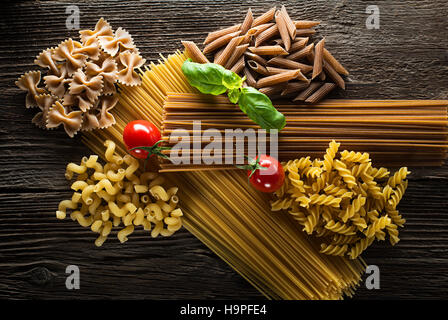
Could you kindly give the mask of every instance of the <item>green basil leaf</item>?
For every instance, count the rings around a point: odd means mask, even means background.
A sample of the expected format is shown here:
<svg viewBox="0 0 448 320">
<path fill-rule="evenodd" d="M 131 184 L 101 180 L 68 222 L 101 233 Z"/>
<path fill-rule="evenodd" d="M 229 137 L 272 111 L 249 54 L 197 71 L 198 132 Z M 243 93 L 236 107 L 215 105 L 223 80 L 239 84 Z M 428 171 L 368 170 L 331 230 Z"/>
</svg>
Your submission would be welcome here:
<svg viewBox="0 0 448 320">
<path fill-rule="evenodd" d="M 225 86 L 230 90 L 237 89 L 241 88 L 244 80 L 239 76 L 235 73 L 226 69 L 224 70 L 226 71 L 223 75 L 223 85 Z"/>
<path fill-rule="evenodd" d="M 217 64 L 210 63 L 204 64 L 194 63 L 189 59 L 184 62 L 182 66 L 182 70 L 191 85 L 196 88 L 202 93 L 206 94 L 219 95 L 224 93 L 227 91 L 227 87 L 223 83 L 223 78 L 226 72 L 230 72 L 221 66 Z"/>
<path fill-rule="evenodd" d="M 256 123 L 262 128 L 267 130 L 272 129 L 276 129 L 281 130 L 286 124 L 286 120 L 284 115 L 278 111 L 273 105 L 270 99 L 266 95 L 251 87 L 243 88 L 238 103 L 242 111 L 252 120 Z"/>
<path fill-rule="evenodd" d="M 232 89 L 228 91 L 228 97 L 231 103 L 237 104 L 241 95 L 241 90 L 238 88 L 234 89 Z"/>
</svg>

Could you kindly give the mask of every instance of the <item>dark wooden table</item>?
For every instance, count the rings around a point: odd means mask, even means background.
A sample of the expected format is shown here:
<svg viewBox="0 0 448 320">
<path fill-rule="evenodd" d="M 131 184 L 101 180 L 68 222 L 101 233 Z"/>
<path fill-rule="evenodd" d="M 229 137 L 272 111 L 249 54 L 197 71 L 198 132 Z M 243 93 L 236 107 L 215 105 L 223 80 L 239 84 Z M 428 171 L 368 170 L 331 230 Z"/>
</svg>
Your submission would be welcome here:
<svg viewBox="0 0 448 320">
<path fill-rule="evenodd" d="M 65 163 L 78 160 L 91 152 L 82 145 L 79 137 L 70 140 L 62 130 L 43 131 L 30 124 L 35 111 L 24 108 L 25 96 L 13 83 L 25 71 L 35 68 L 32 61 L 40 51 L 69 37 L 78 38 L 78 31 L 65 28 L 66 9 L 73 1 L 20 1 L 1 4 L 0 89 L 0 298 L 75 298 L 172 299 L 195 298 L 244 299 L 263 298 L 260 294 L 185 229 L 168 239 L 151 239 L 147 233 L 138 230 L 124 246 L 111 237 L 101 249 L 92 245 L 96 235 L 68 219 L 60 221 L 54 217 L 59 200 L 70 197 L 69 185 L 64 178 Z M 320 1 L 284 1 L 292 17 L 321 20 L 319 36 L 326 35 L 327 45 L 351 72 L 347 91 L 334 95 L 355 98 L 400 99 L 448 99 L 448 4 L 446 0 L 394 1 L 373 1 L 380 8 L 380 29 L 366 29 L 366 6 L 372 3 L 363 1 Z M 373 245 L 364 256 L 368 264 L 378 265 L 381 272 L 381 290 L 367 290 L 362 282 L 356 294 L 356 299 L 403 299 L 448 298 L 448 165 L 441 168 L 428 168 L 413 170 L 408 191 L 400 207 L 407 222 L 398 245 L 394 247 L 382 242 Z M 144 58 L 157 61 L 159 53 L 168 54 L 179 48 L 181 39 L 200 42 L 209 31 L 241 21 L 250 6 L 257 15 L 275 4 L 270 1 L 177 1 L 162 0 L 158 1 L 78 1 L 81 28 L 92 28 L 102 15 L 116 28 L 121 26 L 130 31 Z M 65 267 L 72 264 L 80 266 L 81 290 L 67 290 L 65 286 Z"/>
</svg>

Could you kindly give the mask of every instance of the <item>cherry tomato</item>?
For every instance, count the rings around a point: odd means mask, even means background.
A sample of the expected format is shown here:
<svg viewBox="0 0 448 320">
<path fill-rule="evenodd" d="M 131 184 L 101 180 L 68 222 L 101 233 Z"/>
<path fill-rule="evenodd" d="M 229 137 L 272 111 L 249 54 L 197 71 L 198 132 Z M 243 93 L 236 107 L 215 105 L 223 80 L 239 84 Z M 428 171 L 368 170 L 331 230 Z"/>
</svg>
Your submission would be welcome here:
<svg viewBox="0 0 448 320">
<path fill-rule="evenodd" d="M 153 156 L 154 154 L 150 155 L 147 150 L 141 149 L 129 150 L 138 147 L 144 147 L 148 148 L 152 147 L 161 140 L 161 134 L 158 128 L 150 122 L 145 120 L 136 120 L 128 123 L 125 128 L 123 134 L 123 139 L 129 153 L 135 157 L 141 159 L 148 159 L 148 155 Z"/>
<path fill-rule="evenodd" d="M 283 185 L 285 177 L 284 170 L 282 166 L 277 159 L 267 155 L 260 155 L 252 161 L 250 165 L 252 169 L 249 169 L 247 173 L 249 178 L 250 183 L 258 190 L 264 192 L 273 192 L 277 190 Z"/>
</svg>

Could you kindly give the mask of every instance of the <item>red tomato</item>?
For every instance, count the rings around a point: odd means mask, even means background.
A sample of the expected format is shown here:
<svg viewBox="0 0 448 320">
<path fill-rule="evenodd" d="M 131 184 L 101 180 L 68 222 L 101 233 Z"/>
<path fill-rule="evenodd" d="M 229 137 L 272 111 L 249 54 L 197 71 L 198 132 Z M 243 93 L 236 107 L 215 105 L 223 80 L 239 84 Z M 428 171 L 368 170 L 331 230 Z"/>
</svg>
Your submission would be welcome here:
<svg viewBox="0 0 448 320">
<path fill-rule="evenodd" d="M 282 166 L 277 159 L 267 155 L 259 155 L 253 162 L 252 166 L 252 170 L 248 170 L 247 174 L 249 178 L 250 183 L 258 190 L 264 192 L 273 192 L 277 190 L 283 185 L 285 177 L 284 170 Z M 260 167 L 265 168 L 267 169 L 260 169 Z"/>
<path fill-rule="evenodd" d="M 135 157 L 141 159 L 147 159 L 149 154 L 148 150 L 139 149 L 129 150 L 138 147 L 144 147 L 149 148 L 161 140 L 161 134 L 158 128 L 150 122 L 145 120 L 136 120 L 128 123 L 125 128 L 123 132 L 123 139 L 129 153 Z M 149 155 L 153 157 L 153 154 Z"/>
</svg>

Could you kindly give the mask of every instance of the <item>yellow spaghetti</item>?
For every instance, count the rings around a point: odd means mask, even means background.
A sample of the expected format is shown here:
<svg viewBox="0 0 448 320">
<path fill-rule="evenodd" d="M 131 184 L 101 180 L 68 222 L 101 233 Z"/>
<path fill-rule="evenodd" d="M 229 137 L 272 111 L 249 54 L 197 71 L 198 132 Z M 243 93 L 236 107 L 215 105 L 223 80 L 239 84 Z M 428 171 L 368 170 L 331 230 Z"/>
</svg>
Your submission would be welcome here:
<svg viewBox="0 0 448 320">
<path fill-rule="evenodd" d="M 342 257 L 328 256 L 319 253 L 320 247 L 300 231 L 300 226 L 288 215 L 270 212 L 269 197 L 250 188 L 244 173 L 239 171 L 205 171 L 194 172 L 165 173 L 164 177 L 179 186 L 180 207 L 184 213 L 184 226 L 268 298 L 279 299 L 339 299 L 345 295 L 352 295 L 366 265 L 361 259 L 349 260 Z M 116 143 L 116 153 L 125 155 L 125 147 L 122 140 L 122 132 L 128 122 L 135 119 L 146 119 L 161 127 L 163 107 L 168 92 L 191 93 L 198 92 L 188 84 L 181 70 L 181 65 L 187 58 L 186 54 L 175 53 L 157 64 L 151 64 L 151 68 L 142 73 L 142 85 L 135 87 L 121 87 L 119 105 L 112 111 L 118 123 L 110 128 L 84 133 L 83 142 L 96 153 L 103 156 L 103 144 L 108 138 Z"/>
</svg>

